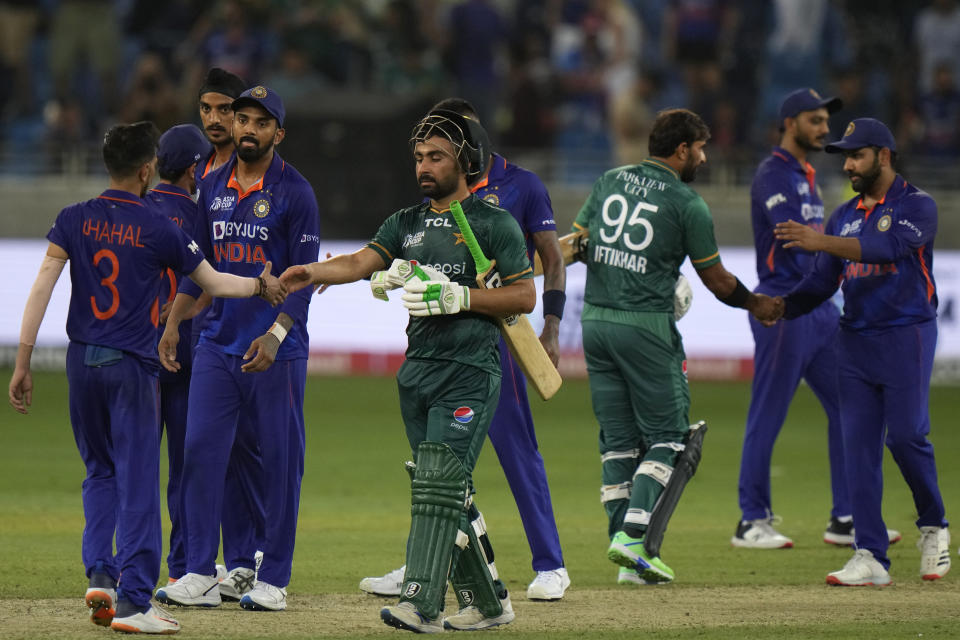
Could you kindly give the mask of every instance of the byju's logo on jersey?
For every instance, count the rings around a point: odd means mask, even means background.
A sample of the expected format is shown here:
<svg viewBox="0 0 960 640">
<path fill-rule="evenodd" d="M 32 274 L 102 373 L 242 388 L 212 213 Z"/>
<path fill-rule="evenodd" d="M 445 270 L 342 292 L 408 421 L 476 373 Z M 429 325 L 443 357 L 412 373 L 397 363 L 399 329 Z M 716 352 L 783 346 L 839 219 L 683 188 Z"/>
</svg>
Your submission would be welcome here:
<svg viewBox="0 0 960 640">
<path fill-rule="evenodd" d="M 212 211 L 224 210 L 233 208 L 236 198 L 235 196 L 217 196 L 211 203 L 209 210 Z"/>
<path fill-rule="evenodd" d="M 238 223 L 230 221 L 212 221 L 213 240 L 221 240 L 228 237 L 235 237 L 266 241 L 269 237 L 269 228 L 265 226 L 255 225 L 247 223 Z"/>
<path fill-rule="evenodd" d="M 454 412 L 454 419 L 461 424 L 466 424 L 472 421 L 476 413 L 470 407 L 464 406 L 460 406 Z"/>
</svg>

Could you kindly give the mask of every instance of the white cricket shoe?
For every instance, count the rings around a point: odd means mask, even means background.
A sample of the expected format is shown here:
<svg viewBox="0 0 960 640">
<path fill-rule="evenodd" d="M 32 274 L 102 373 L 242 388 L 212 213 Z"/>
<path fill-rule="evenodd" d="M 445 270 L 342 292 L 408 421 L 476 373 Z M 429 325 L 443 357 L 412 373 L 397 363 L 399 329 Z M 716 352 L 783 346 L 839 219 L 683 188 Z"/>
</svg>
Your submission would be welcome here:
<svg viewBox="0 0 960 640">
<path fill-rule="evenodd" d="M 109 627 L 115 615 L 114 603 L 116 602 L 116 591 L 114 588 L 98 587 L 92 587 L 87 589 L 85 596 L 85 601 L 86 605 L 90 610 L 90 618 L 92 623 L 99 626 Z"/>
<path fill-rule="evenodd" d="M 465 631 L 482 630 L 512 622 L 516 617 L 508 594 L 506 598 L 501 599 L 502 613 L 495 617 L 486 617 L 477 607 L 472 605 L 463 608 L 457 614 L 444 618 L 443 628 L 447 629 Z"/>
<path fill-rule="evenodd" d="M 852 557 L 841 570 L 830 573 L 826 578 L 826 584 L 837 586 L 887 586 L 892 582 L 888 571 L 877 561 L 868 549 L 857 549 Z"/>
<path fill-rule="evenodd" d="M 947 527 L 924 526 L 920 528 L 921 536 L 917 544 L 921 552 L 920 574 L 923 580 L 936 580 L 945 576 L 950 569 L 951 565 L 950 550 L 950 535 Z"/>
<path fill-rule="evenodd" d="M 794 543 L 791 539 L 778 532 L 772 525 L 773 518 L 767 518 L 748 521 L 742 521 L 738 524 L 735 534 L 730 540 L 733 547 L 760 549 L 771 549 L 792 548 Z"/>
<path fill-rule="evenodd" d="M 146 613 L 137 613 L 133 615 L 121 618 L 114 618 L 110 626 L 114 631 L 130 633 L 163 634 L 176 634 L 180 629 L 180 624 L 165 611 L 156 605 L 152 605 Z"/>
<path fill-rule="evenodd" d="M 237 567 L 229 572 L 225 578 L 219 584 L 219 590 L 222 601 L 238 601 L 255 586 L 255 573 L 253 569 L 242 567 Z"/>
<path fill-rule="evenodd" d="M 383 596 L 400 596 L 405 573 L 405 565 L 380 577 L 366 577 L 362 579 L 359 585 L 360 590 L 374 595 Z"/>
<path fill-rule="evenodd" d="M 439 619 L 432 620 L 422 615 L 413 603 L 405 601 L 392 606 L 381 608 L 380 616 L 384 623 L 399 629 L 408 630 L 417 633 L 440 633 L 444 631 L 443 625 Z"/>
<path fill-rule="evenodd" d="M 225 565 L 215 564 L 216 576 L 218 582 L 222 582 L 228 575 L 228 571 Z"/>
<path fill-rule="evenodd" d="M 655 582 L 648 583 L 636 570 L 628 567 L 619 567 L 617 582 L 617 584 L 624 585 L 634 584 L 636 585 L 659 584 Z"/>
<path fill-rule="evenodd" d="M 825 543 L 832 544 L 839 546 L 853 546 L 855 543 L 855 530 L 852 519 L 842 522 L 836 518 L 832 517 L 828 523 L 824 533 L 823 539 Z M 889 544 L 894 544 L 902 539 L 901 533 L 897 530 L 887 529 L 888 541 Z"/>
<path fill-rule="evenodd" d="M 571 582 L 566 568 L 562 567 L 558 569 L 549 571 L 538 571 L 537 575 L 528 587 L 527 594 L 527 598 L 531 600 L 546 601 L 553 601 L 562 599 L 566 590 L 570 585 Z"/>
<path fill-rule="evenodd" d="M 287 593 L 285 588 L 280 588 L 262 581 L 257 581 L 254 587 L 240 599 L 240 607 L 247 610 L 262 611 L 280 611 L 286 609 L 287 605 L 286 599 Z"/>
<path fill-rule="evenodd" d="M 214 607 L 221 605 L 221 599 L 218 579 L 214 576 L 209 576 L 193 573 L 187 573 L 174 583 L 160 588 L 155 592 L 155 598 L 164 605 Z"/>
</svg>

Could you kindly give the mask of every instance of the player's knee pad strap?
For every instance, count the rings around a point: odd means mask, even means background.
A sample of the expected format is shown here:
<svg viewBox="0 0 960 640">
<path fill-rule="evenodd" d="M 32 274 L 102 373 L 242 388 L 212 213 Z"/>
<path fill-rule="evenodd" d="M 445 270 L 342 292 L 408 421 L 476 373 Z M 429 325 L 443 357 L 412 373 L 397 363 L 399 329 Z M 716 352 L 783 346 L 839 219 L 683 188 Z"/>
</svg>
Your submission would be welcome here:
<svg viewBox="0 0 960 640">
<path fill-rule="evenodd" d="M 637 476 L 643 475 L 651 478 L 664 487 L 666 487 L 673 472 L 673 467 L 657 461 L 649 460 L 645 460 L 638 466 L 634 476 L 634 482 L 637 482 Z"/>
<path fill-rule="evenodd" d="M 406 571 L 400 599 L 413 602 L 419 611 L 428 618 L 436 619 L 441 609 L 454 548 L 468 496 L 467 474 L 448 444 L 433 442 L 422 442 L 418 448 L 416 466 L 412 482 L 411 525 L 408 546 Z"/>
<path fill-rule="evenodd" d="M 494 561 L 493 551 L 482 515 L 472 503 L 467 512 L 469 521 L 460 533 L 465 534 L 468 539 L 467 545 L 458 551 L 451 575 L 451 579 L 460 608 L 468 606 L 476 606 L 486 617 L 496 617 L 502 614 L 501 593 L 505 588 L 499 580 Z"/>
<path fill-rule="evenodd" d="M 632 486 L 632 482 L 629 481 L 618 484 L 601 486 L 601 503 L 605 503 L 617 500 L 624 499 L 629 500 L 631 495 Z"/>
<path fill-rule="evenodd" d="M 636 459 L 640 457 L 641 453 L 640 449 L 631 449 L 633 450 L 615 451 L 609 451 L 601 455 L 601 462 L 605 463 L 612 460 L 623 459 Z"/>
</svg>

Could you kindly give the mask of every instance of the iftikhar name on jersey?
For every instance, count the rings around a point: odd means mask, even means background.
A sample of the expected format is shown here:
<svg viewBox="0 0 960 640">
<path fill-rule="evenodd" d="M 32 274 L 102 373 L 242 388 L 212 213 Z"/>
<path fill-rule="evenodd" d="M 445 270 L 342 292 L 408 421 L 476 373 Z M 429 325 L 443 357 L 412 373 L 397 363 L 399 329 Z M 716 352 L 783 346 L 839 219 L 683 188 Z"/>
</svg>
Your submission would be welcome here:
<svg viewBox="0 0 960 640">
<path fill-rule="evenodd" d="M 615 178 L 625 182 L 624 189 L 625 192 L 632 195 L 639 195 L 645 197 L 650 189 L 661 191 L 666 191 L 667 185 L 664 181 L 651 179 L 625 170 L 619 170 Z"/>
<path fill-rule="evenodd" d="M 646 257 L 640 256 L 634 253 L 625 251 L 612 247 L 599 245 L 595 245 L 593 261 L 599 263 L 640 273 L 645 273 L 647 261 Z"/>
</svg>

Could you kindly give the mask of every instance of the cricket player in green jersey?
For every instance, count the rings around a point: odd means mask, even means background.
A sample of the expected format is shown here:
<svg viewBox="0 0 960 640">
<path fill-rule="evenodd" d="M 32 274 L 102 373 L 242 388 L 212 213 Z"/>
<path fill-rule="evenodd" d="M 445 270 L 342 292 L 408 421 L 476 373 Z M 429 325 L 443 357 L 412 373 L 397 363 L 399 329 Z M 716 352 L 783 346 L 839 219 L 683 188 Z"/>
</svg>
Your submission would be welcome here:
<svg viewBox="0 0 960 640">
<path fill-rule="evenodd" d="M 769 297 L 752 293 L 722 265 L 714 235 L 713 220 L 705 201 L 689 186 L 699 166 L 707 161 L 704 149 L 710 131 L 698 115 L 684 108 L 659 112 L 649 138 L 649 158 L 639 164 L 612 169 L 599 178 L 573 224 L 574 230 L 589 230 L 584 307 L 582 314 L 583 342 L 594 412 L 600 426 L 599 445 L 602 462 L 602 500 L 609 519 L 609 558 L 621 567 L 620 582 L 670 582 L 675 574 L 659 557 L 650 556 L 642 542 L 661 494 L 668 484 L 689 427 L 689 395 L 684 348 L 674 319 L 674 293 L 680 266 L 688 256 L 704 285 L 725 304 L 762 313 L 776 303 Z"/>
<path fill-rule="evenodd" d="M 432 112 L 415 127 L 411 140 L 419 185 L 427 201 L 394 213 L 382 225 L 372 241 L 357 252 L 287 269 L 281 279 L 292 291 L 313 284 L 341 284 L 369 277 L 374 296 L 387 300 L 386 290 L 403 287 L 403 302 L 410 314 L 406 359 L 397 376 L 402 417 L 413 454 L 411 528 L 408 538 L 406 571 L 399 604 L 381 609 L 381 617 L 388 625 L 417 632 L 484 629 L 511 622 L 515 616 L 505 586 L 498 578 L 483 520 L 472 499 L 472 472 L 498 403 L 501 375 L 498 346 L 500 335 L 495 318 L 533 311 L 536 295 L 522 231 L 510 213 L 471 195 L 466 178 L 485 167 L 485 151 L 480 153 L 465 119 L 457 113 L 440 110 Z M 495 260 L 504 286 L 493 289 L 476 289 L 476 267 L 448 207 L 458 199 L 485 256 Z M 460 607 L 457 614 L 440 619 L 448 577 L 454 587 Z"/>
</svg>

